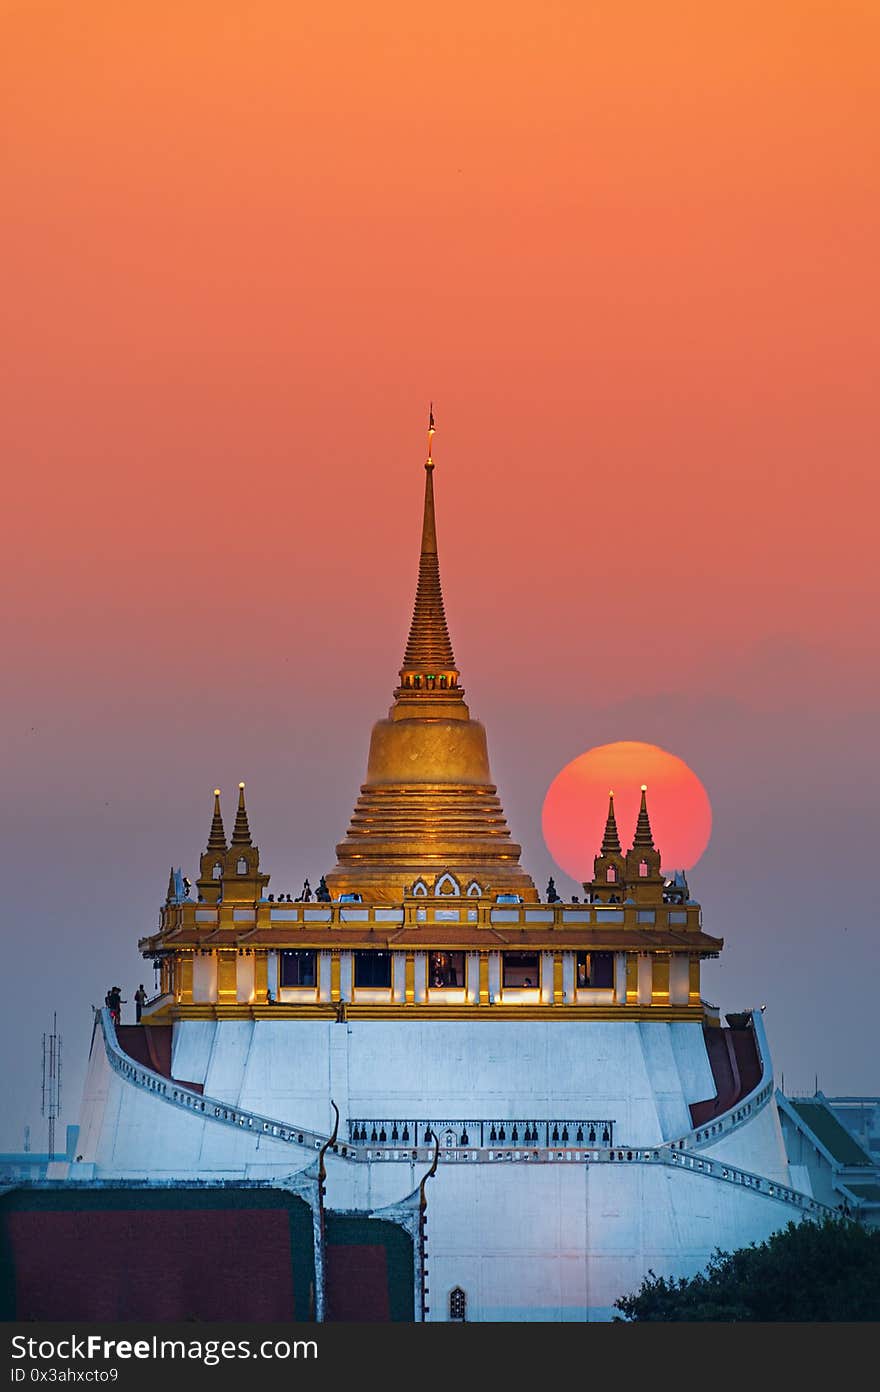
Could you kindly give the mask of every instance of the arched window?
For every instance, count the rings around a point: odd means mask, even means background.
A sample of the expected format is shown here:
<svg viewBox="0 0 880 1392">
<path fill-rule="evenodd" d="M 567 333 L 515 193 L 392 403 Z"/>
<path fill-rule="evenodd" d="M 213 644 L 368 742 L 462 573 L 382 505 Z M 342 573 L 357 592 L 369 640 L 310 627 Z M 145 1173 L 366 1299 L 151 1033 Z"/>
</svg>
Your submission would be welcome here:
<svg viewBox="0 0 880 1392">
<path fill-rule="evenodd" d="M 221 880 L 223 871 L 222 864 L 218 862 L 213 865 L 212 872 L 212 878 L 215 880 Z"/>
<path fill-rule="evenodd" d="M 649 867 L 647 861 L 643 859 L 639 864 L 639 876 L 644 878 L 648 876 L 649 872 Z"/>
<path fill-rule="evenodd" d="M 456 1287 L 450 1292 L 449 1301 L 449 1317 L 450 1321 L 466 1321 L 466 1308 L 467 1300 L 466 1295 L 462 1288 Z"/>
<path fill-rule="evenodd" d="M 447 677 L 444 675 L 440 675 L 440 688 L 447 688 Z"/>
<path fill-rule="evenodd" d="M 608 866 L 606 873 L 606 882 L 613 883 L 617 881 L 617 869 L 613 866 Z"/>
<path fill-rule="evenodd" d="M 248 870 L 247 860 L 243 856 L 238 859 L 236 866 L 236 873 L 240 875 L 246 874 Z"/>
<path fill-rule="evenodd" d="M 427 884 L 422 880 L 417 880 L 413 886 L 413 895 L 418 896 L 426 897 L 428 893 Z"/>
<path fill-rule="evenodd" d="M 465 893 L 469 897 L 480 897 L 482 893 L 481 886 L 475 880 L 470 882 Z"/>
<path fill-rule="evenodd" d="M 449 872 L 445 872 L 437 881 L 435 887 L 435 895 L 447 895 L 460 896 L 460 887 L 456 881 Z"/>
</svg>

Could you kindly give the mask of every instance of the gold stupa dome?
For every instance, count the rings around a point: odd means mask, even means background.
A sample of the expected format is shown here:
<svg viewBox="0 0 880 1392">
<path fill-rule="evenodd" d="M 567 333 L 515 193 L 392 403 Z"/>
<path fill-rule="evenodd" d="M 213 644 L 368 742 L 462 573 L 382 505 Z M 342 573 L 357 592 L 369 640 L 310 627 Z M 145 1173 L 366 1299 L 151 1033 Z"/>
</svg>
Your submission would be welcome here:
<svg viewBox="0 0 880 1392">
<path fill-rule="evenodd" d="M 517 893 L 530 902 L 538 898 L 532 881 L 519 865 L 520 847 L 513 842 L 490 774 L 485 728 L 470 716 L 459 678 L 445 616 L 438 561 L 431 444 L 434 430 L 431 414 L 417 590 L 411 626 L 389 717 L 374 724 L 365 778 L 345 840 L 337 846 L 338 864 L 326 877 L 332 896 L 358 891 L 365 900 L 401 901 L 416 878 L 428 881 L 448 871 L 463 883 L 474 881 L 497 892 Z"/>
</svg>

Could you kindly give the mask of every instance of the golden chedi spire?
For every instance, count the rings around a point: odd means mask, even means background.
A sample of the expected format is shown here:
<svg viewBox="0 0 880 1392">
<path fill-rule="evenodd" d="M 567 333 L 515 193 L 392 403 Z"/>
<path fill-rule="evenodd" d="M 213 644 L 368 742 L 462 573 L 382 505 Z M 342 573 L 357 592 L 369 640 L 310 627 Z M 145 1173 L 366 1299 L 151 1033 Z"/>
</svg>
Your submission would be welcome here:
<svg viewBox="0 0 880 1392">
<path fill-rule="evenodd" d="M 638 903 L 662 903 L 663 880 L 661 872 L 661 855 L 655 844 L 647 807 L 647 785 L 642 785 L 639 811 L 632 846 L 626 856 L 627 897 Z"/>
<path fill-rule="evenodd" d="M 215 905 L 219 900 L 222 890 L 222 882 L 228 849 L 220 806 L 220 790 L 215 788 L 213 814 L 207 846 L 200 858 L 200 872 L 197 884 L 199 901 Z"/>
<path fill-rule="evenodd" d="M 238 807 L 231 842 L 231 846 L 251 846 L 252 842 L 245 803 L 245 785 L 242 781 L 239 785 Z"/>
<path fill-rule="evenodd" d="M 418 691 L 426 695 L 432 691 L 458 689 L 458 675 L 447 625 L 439 570 L 433 485 L 434 465 L 432 451 L 435 430 L 433 412 L 431 407 L 428 432 L 428 453 L 425 465 L 425 490 L 418 581 L 412 620 L 400 675 L 399 697 Z"/>
<path fill-rule="evenodd" d="M 366 777 L 345 840 L 337 846 L 338 864 L 325 877 L 333 899 L 344 893 L 357 893 L 368 900 L 399 902 L 419 878 L 430 887 L 447 871 L 459 882 L 462 894 L 474 880 L 485 894 L 518 893 L 529 903 L 538 900 L 535 885 L 519 864 L 520 847 L 513 842 L 491 777 L 484 726 L 469 717 L 448 631 L 440 582 L 433 482 L 434 411 L 430 413 L 417 592 L 399 683 L 388 717 L 373 726 Z"/>
<path fill-rule="evenodd" d="M 220 789 L 214 789 L 214 803 L 213 816 L 207 846 L 208 851 L 219 850 L 226 851 L 227 845 L 220 807 Z"/>
<path fill-rule="evenodd" d="M 647 785 L 641 785 L 641 795 L 640 806 L 633 843 L 634 848 L 654 849 L 653 835 L 648 814 L 646 797 Z"/>
<path fill-rule="evenodd" d="M 609 805 L 604 834 L 600 854 L 604 856 L 612 854 L 621 855 L 621 848 L 614 808 L 614 792 L 609 790 Z"/>
</svg>

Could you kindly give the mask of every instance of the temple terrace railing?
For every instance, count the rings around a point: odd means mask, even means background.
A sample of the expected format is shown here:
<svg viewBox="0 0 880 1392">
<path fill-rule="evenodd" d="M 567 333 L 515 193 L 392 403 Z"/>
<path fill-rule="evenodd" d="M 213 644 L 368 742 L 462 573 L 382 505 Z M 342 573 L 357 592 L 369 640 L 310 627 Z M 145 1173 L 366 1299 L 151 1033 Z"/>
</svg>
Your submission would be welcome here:
<svg viewBox="0 0 880 1392">
<path fill-rule="evenodd" d="M 594 1164 L 657 1164 L 688 1171 L 706 1178 L 736 1185 L 814 1216 L 834 1213 L 833 1209 L 809 1196 L 764 1176 L 690 1152 L 676 1150 L 666 1144 L 653 1148 L 609 1148 L 605 1149 L 497 1147 L 482 1150 L 462 1147 L 440 1148 L 439 1163 L 563 1163 L 589 1165 Z M 407 1150 L 387 1146 L 367 1149 L 363 1155 L 370 1162 L 409 1160 L 425 1162 L 432 1158 L 432 1152 L 424 1147 Z"/>
<path fill-rule="evenodd" d="M 608 1164 L 658 1164 L 689 1171 L 702 1177 L 739 1186 L 813 1216 L 835 1212 L 832 1208 L 777 1182 L 745 1170 L 665 1143 L 656 1147 L 566 1147 L 466 1146 L 446 1147 L 440 1144 L 439 1163 Z M 317 1133 L 195 1093 L 132 1060 L 118 1045 L 108 1009 L 99 1012 L 107 1057 L 112 1069 L 129 1084 L 150 1093 L 157 1099 L 195 1115 L 198 1119 L 234 1126 L 256 1138 L 262 1136 L 317 1151 L 328 1138 Z M 434 1141 L 410 1147 L 336 1144 L 331 1152 L 344 1161 L 358 1163 L 379 1163 L 396 1162 L 430 1164 L 434 1157 Z"/>
<path fill-rule="evenodd" d="M 107 1057 L 112 1069 L 130 1084 L 151 1093 L 161 1100 L 203 1119 L 232 1125 L 257 1137 L 261 1136 L 317 1150 L 326 1142 L 327 1136 L 240 1108 L 195 1092 L 179 1083 L 135 1062 L 119 1045 L 108 1010 L 102 1009 L 99 1013 Z M 342 1145 L 335 1149 L 343 1158 L 354 1158 L 348 1146 Z"/>
<path fill-rule="evenodd" d="M 441 1146 L 483 1149 L 491 1146 L 509 1144 L 548 1148 L 558 1146 L 596 1144 L 614 1146 L 614 1121 L 610 1119 L 489 1119 L 430 1120 L 393 1118 L 389 1119 L 351 1119 L 348 1125 L 349 1140 L 353 1144 L 429 1145 L 429 1137 L 438 1136 Z"/>
</svg>

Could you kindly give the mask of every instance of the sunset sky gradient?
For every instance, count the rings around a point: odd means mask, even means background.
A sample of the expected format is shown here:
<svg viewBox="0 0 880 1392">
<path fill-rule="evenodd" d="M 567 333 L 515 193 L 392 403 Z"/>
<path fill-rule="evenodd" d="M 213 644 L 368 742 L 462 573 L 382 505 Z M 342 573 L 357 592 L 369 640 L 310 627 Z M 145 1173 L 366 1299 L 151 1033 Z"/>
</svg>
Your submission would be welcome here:
<svg viewBox="0 0 880 1392">
<path fill-rule="evenodd" d="M 540 836 L 541 801 L 557 770 L 590 746 L 623 739 L 656 743 L 683 757 L 707 787 L 714 812 L 713 840 L 690 882 L 725 953 L 705 970 L 705 993 L 727 1011 L 767 1003 L 767 1030 L 788 1089 L 880 1094 L 874 1022 L 878 956 L 873 867 L 877 861 L 878 362 L 880 358 L 880 8 L 873 0 L 571 3 L 292 4 L 287 0 L 0 0 L 0 374 L 4 525 L 3 687 L 4 1057 L 18 1060 L 2 1143 L 17 1148 L 25 1121 L 39 1138 L 39 1040 L 56 1007 L 65 1037 L 65 1121 L 75 1121 L 92 1019 L 108 984 L 152 983 L 135 941 L 154 926 L 172 860 L 192 876 L 219 783 L 229 808 L 241 777 L 272 889 L 293 890 L 331 866 L 364 772 L 370 724 L 389 706 L 414 596 L 426 413 L 435 400 L 439 550 L 451 632 L 472 712 L 487 724 L 493 768 L 513 832 L 541 889 L 554 868 Z"/>
</svg>

